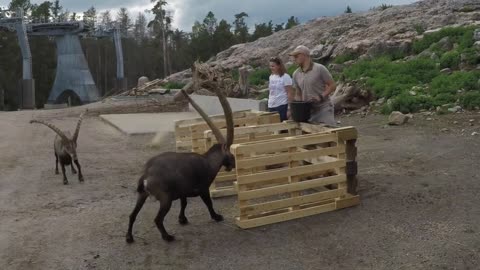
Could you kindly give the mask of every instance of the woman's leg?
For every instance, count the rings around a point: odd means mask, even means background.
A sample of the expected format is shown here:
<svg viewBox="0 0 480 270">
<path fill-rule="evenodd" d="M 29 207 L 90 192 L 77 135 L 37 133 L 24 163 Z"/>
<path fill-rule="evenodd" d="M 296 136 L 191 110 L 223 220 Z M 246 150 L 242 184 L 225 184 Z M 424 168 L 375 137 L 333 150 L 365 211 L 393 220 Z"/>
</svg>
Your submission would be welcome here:
<svg viewBox="0 0 480 270">
<path fill-rule="evenodd" d="M 282 122 L 286 120 L 288 120 L 287 115 L 288 108 L 288 104 L 287 104 L 276 107 L 267 109 L 270 111 L 268 112 L 278 112 L 280 116 L 280 121 Z"/>
</svg>

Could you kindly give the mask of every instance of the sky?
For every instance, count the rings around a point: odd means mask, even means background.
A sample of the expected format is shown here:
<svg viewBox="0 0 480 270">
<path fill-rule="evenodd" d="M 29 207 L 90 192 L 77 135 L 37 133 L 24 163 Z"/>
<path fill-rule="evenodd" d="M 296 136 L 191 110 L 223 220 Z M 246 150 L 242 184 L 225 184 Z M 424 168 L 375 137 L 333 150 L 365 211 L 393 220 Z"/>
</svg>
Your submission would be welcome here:
<svg viewBox="0 0 480 270">
<path fill-rule="evenodd" d="M 343 12 L 348 4 L 354 12 L 365 11 L 372 7 L 381 5 L 383 3 L 395 5 L 406 4 L 416 2 L 412 0 L 297 0 L 167 0 L 168 4 L 167 8 L 173 13 L 173 27 L 186 31 L 191 31 L 191 27 L 196 20 L 203 21 L 203 19 L 209 11 L 213 12 L 218 20 L 225 19 L 230 23 L 233 21 L 234 15 L 243 11 L 249 15 L 247 22 L 252 27 L 255 23 L 266 22 L 271 20 L 275 23 L 280 23 L 285 22 L 291 16 L 298 17 L 301 22 L 305 22 L 312 19 L 323 16 L 330 16 L 337 15 Z M 93 6 L 99 11 L 111 10 L 112 14 L 116 14 L 116 11 L 121 7 L 126 7 L 132 16 L 151 8 L 154 4 L 149 0 L 60 0 L 60 4 L 66 9 L 72 12 L 79 14 Z M 8 6 L 9 0 L 0 0 L 0 6 L 4 7 Z M 32 3 L 40 3 L 44 1 L 31 0 Z"/>
</svg>

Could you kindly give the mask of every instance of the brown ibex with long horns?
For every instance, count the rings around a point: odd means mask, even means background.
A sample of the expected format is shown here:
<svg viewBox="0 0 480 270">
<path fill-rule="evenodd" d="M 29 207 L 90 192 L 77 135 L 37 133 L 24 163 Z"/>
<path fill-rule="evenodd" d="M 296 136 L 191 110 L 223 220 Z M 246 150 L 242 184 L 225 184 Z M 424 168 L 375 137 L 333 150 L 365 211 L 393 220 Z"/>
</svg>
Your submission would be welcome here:
<svg viewBox="0 0 480 270">
<path fill-rule="evenodd" d="M 68 184 L 68 180 L 66 176 L 65 170 L 65 166 L 71 165 L 71 170 L 73 174 L 76 174 L 77 172 L 74 167 L 74 162 L 77 167 L 78 171 L 78 181 L 83 182 L 84 180 L 76 151 L 77 145 L 77 141 L 81 125 L 85 112 L 80 115 L 73 137 L 69 131 L 64 132 L 52 124 L 41 120 L 31 120 L 30 123 L 37 123 L 42 124 L 48 127 L 53 130 L 57 134 L 54 141 L 54 149 L 56 161 L 55 173 L 59 175 L 58 164 L 60 162 L 61 167 L 63 175 L 63 182 L 65 185 Z"/>
<path fill-rule="evenodd" d="M 181 90 L 183 94 L 207 123 L 217 139 L 219 143 L 214 145 L 205 154 L 191 153 L 183 153 L 169 152 L 163 153 L 152 158 L 146 163 L 143 175 L 139 179 L 137 188 L 138 196 L 135 208 L 130 216 L 129 221 L 128 231 L 126 235 L 126 241 L 131 244 L 134 240 L 132 230 L 136 217 L 149 195 L 154 196 L 160 203 L 160 208 L 155 220 L 156 225 L 162 235 L 162 238 L 167 241 L 173 241 L 174 237 L 168 234 L 163 224 L 164 219 L 171 207 L 172 201 L 180 199 L 181 203 L 181 208 L 179 216 L 179 223 L 183 225 L 188 223 L 185 213 L 185 209 L 187 205 L 187 197 L 193 197 L 200 196 L 207 207 L 212 219 L 216 221 L 222 221 L 224 218 L 213 209 L 209 188 L 222 166 L 225 166 L 227 171 L 231 171 L 235 166 L 235 161 L 234 157 L 230 152 L 230 147 L 233 142 L 234 130 L 232 111 L 225 94 L 216 88 L 216 92 L 225 114 L 227 130 L 227 138 L 225 139 L 221 132 L 214 124 L 208 116 L 189 96 L 184 90 Z"/>
</svg>

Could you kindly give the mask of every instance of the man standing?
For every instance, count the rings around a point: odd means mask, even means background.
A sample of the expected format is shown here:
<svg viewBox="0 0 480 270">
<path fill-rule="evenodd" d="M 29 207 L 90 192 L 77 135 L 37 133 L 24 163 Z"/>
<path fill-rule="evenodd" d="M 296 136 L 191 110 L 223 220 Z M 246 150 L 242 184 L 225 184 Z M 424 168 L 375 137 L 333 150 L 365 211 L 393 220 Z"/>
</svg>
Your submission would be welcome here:
<svg viewBox="0 0 480 270">
<path fill-rule="evenodd" d="M 299 46 L 289 55 L 295 58 L 295 62 L 300 67 L 293 73 L 293 84 L 295 91 L 295 95 L 289 95 L 294 96 L 295 100 L 308 101 L 312 102 L 312 110 L 311 117 L 309 120 L 310 123 L 318 124 L 322 123 L 331 126 L 336 126 L 336 122 L 334 118 L 334 107 L 332 102 L 329 97 L 330 94 L 335 91 L 336 85 L 330 73 L 325 66 L 313 62 L 310 56 L 310 50 L 305 46 Z"/>
</svg>

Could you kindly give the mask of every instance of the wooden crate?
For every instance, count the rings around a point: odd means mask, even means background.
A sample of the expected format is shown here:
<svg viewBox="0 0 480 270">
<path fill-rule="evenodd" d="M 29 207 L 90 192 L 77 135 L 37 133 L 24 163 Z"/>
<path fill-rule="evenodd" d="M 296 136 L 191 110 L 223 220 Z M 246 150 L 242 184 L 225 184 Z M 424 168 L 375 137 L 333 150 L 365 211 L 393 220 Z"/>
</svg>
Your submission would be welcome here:
<svg viewBox="0 0 480 270">
<path fill-rule="evenodd" d="M 235 144 L 258 141 L 262 141 L 287 137 L 296 135 L 297 134 L 301 134 L 300 132 L 298 123 L 292 122 L 288 122 L 240 127 L 234 129 L 234 142 Z M 210 193 L 213 198 L 235 195 L 237 193 L 235 189 L 234 182 L 236 179 L 236 170 L 226 172 L 223 167 L 210 187 Z M 205 151 L 218 141 L 211 130 L 206 130 L 203 135 L 204 148 L 200 150 Z M 226 129 L 221 129 L 222 134 L 226 135 Z M 281 133 L 281 131 L 286 131 L 285 133 Z"/>
<path fill-rule="evenodd" d="M 197 118 L 193 119 L 181 120 L 175 122 L 175 135 L 177 152 L 183 150 L 201 153 L 205 152 L 204 149 L 203 132 L 210 129 L 202 118 Z M 281 122 L 278 113 L 263 112 L 251 110 L 247 110 L 243 111 L 233 112 L 234 124 L 239 127 L 249 125 L 254 125 Z M 215 115 L 210 117 L 217 127 L 222 128 L 226 128 L 225 118 L 223 114 L 221 115 Z M 192 137 L 195 137 L 195 147 L 193 147 Z"/>
<path fill-rule="evenodd" d="M 356 149 L 354 145 L 357 135 L 356 129 L 350 127 L 317 132 L 321 127 L 311 125 L 299 124 L 299 129 L 303 132 L 310 127 L 314 133 L 283 138 L 237 144 L 232 145 L 232 151 L 235 155 L 237 179 L 235 186 L 238 193 L 238 200 L 239 214 L 236 221 L 238 226 L 242 228 L 250 228 L 303 217 L 353 206 L 359 204 L 359 197 L 356 193 L 356 165 L 355 161 Z"/>
</svg>

